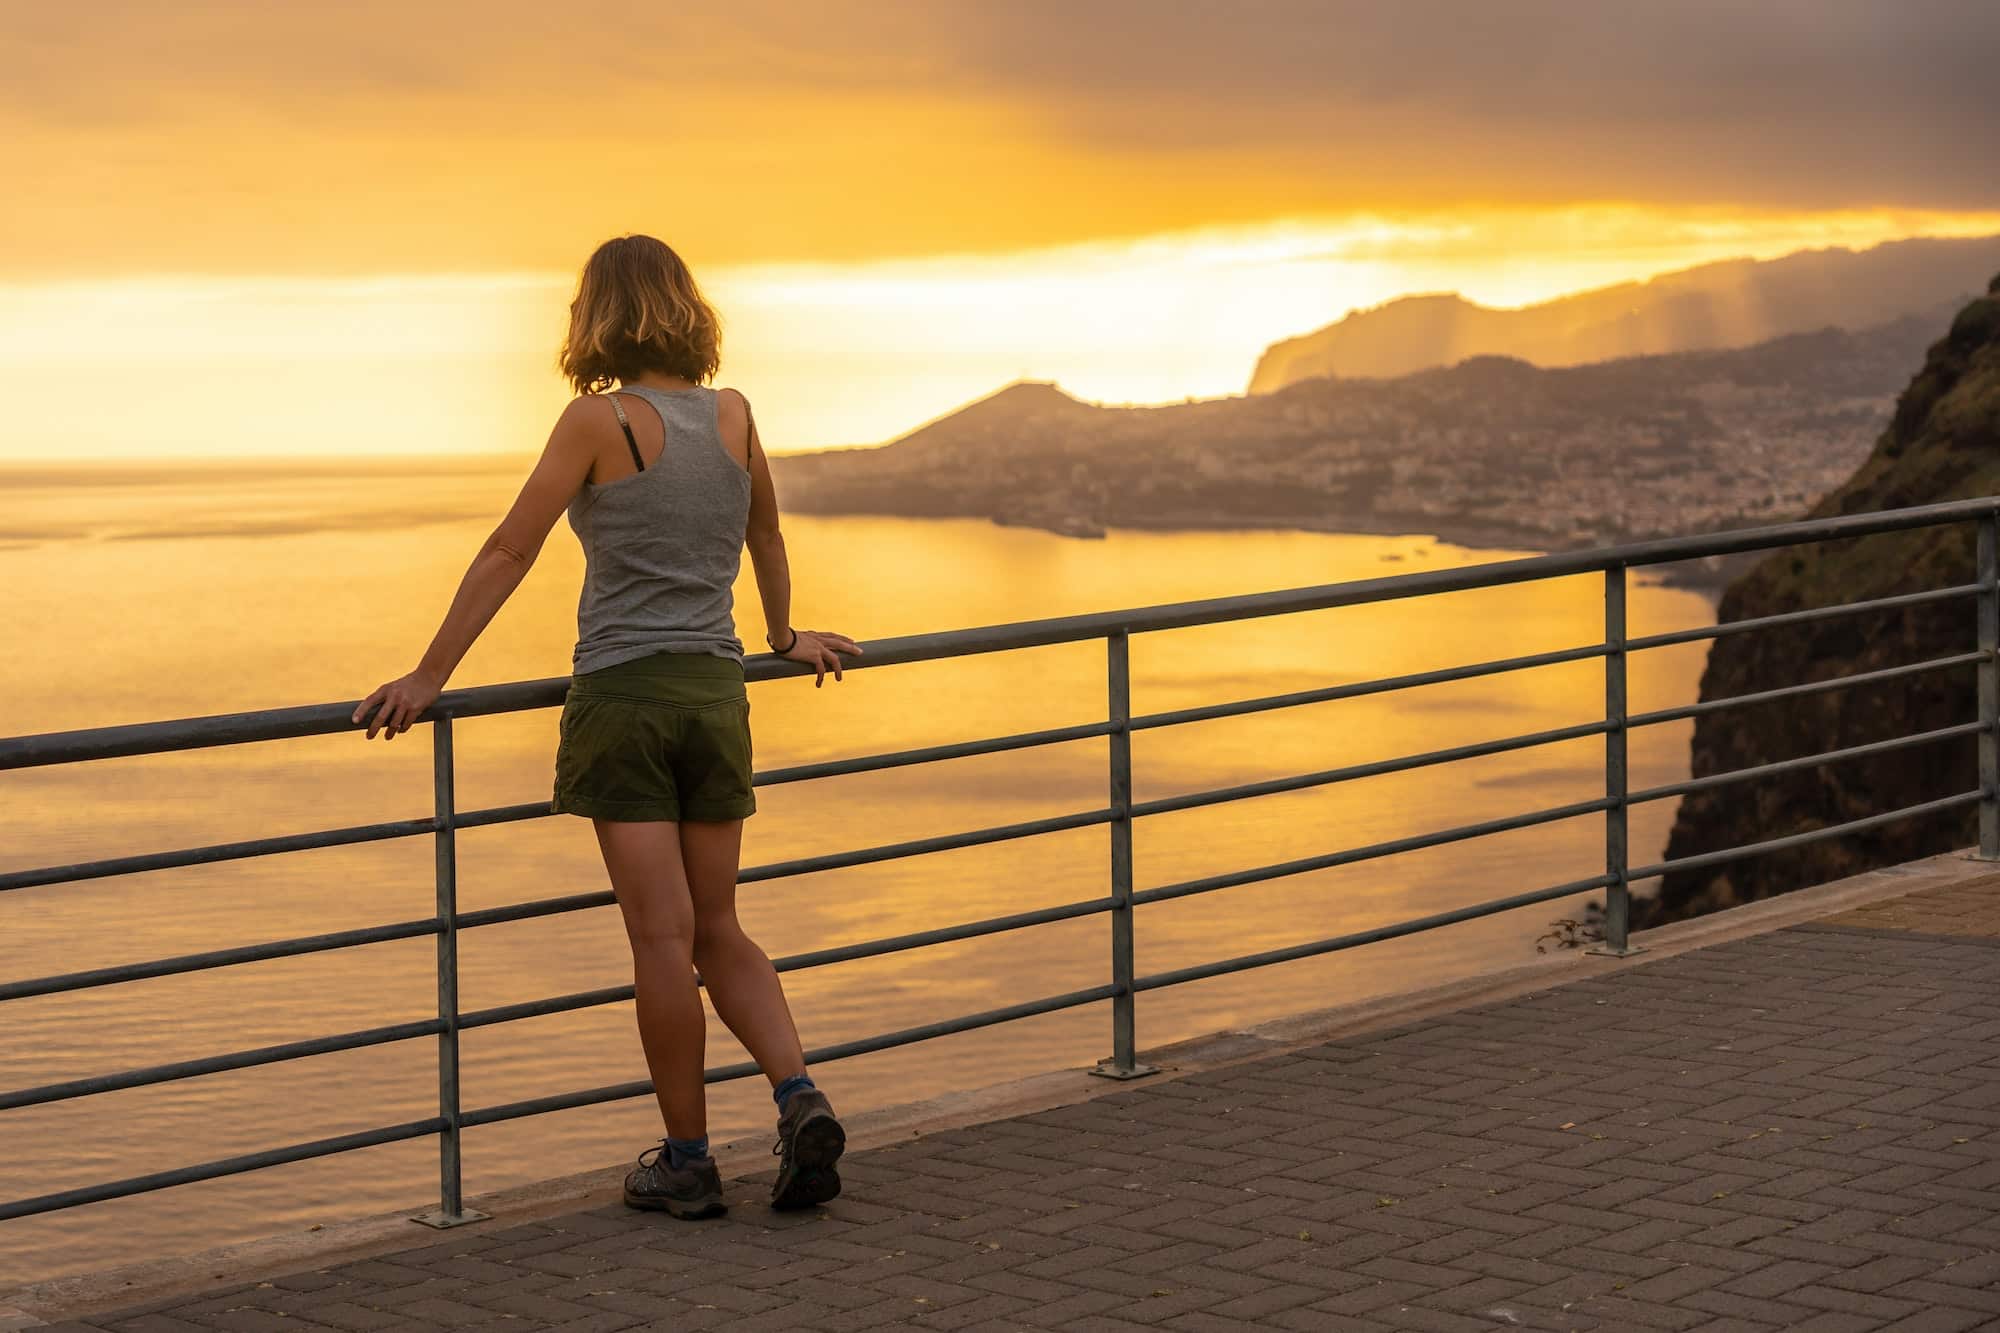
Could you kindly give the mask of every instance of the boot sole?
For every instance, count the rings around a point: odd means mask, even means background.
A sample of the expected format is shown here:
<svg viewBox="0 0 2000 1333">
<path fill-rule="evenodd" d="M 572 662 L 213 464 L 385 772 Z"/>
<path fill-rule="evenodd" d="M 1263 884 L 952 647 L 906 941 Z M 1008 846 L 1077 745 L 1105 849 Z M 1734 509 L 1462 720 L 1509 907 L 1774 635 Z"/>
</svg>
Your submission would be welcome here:
<svg viewBox="0 0 2000 1333">
<path fill-rule="evenodd" d="M 789 1174 L 782 1172 L 774 1188 L 771 1206 L 778 1211 L 811 1207 L 828 1201 L 840 1194 L 841 1184 L 835 1165 L 844 1151 L 845 1131 L 833 1115 L 822 1112 L 809 1117 L 799 1128 L 794 1139 L 793 1162 Z"/>
<path fill-rule="evenodd" d="M 635 1209 L 666 1212 L 671 1216 L 685 1220 L 697 1220 L 723 1215 L 727 1210 L 727 1202 L 720 1198 L 693 1200 L 682 1200 L 661 1196 L 636 1195 L 626 1190 L 623 1197 L 626 1205 Z"/>
</svg>

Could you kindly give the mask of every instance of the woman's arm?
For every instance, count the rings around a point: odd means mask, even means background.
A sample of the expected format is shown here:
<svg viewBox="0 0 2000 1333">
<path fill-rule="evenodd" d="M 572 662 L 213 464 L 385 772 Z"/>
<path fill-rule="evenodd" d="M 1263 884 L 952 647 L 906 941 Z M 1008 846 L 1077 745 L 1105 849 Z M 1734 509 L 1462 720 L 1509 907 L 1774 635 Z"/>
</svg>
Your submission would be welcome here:
<svg viewBox="0 0 2000 1333">
<path fill-rule="evenodd" d="M 747 448 L 752 485 L 745 544 L 751 558 L 767 627 L 766 642 L 774 640 L 773 648 L 786 641 L 790 617 L 790 575 L 773 480 L 744 398 L 733 390 L 748 438 Z"/>
<path fill-rule="evenodd" d="M 791 583 L 788 558 L 780 526 L 778 501 L 768 465 L 746 399 L 737 391 L 726 391 L 737 402 L 729 406 L 732 419 L 740 410 L 745 427 L 752 485 L 750 510 L 746 530 L 746 546 L 752 562 L 767 627 L 766 642 L 781 656 L 815 666 L 815 687 L 822 685 L 826 669 L 831 666 L 837 681 L 843 678 L 839 654 L 858 655 L 863 651 L 850 637 L 826 631 L 794 630 L 790 624 Z"/>
<path fill-rule="evenodd" d="M 380 730 L 386 740 L 409 728 L 436 699 L 463 657 L 527 574 L 553 526 L 584 482 L 611 413 L 588 395 L 573 401 L 559 418 L 541 457 L 506 515 L 477 551 L 439 628 L 416 668 L 402 678 L 384 683 L 359 704 L 352 715 L 357 724 L 367 719 L 369 739 Z"/>
</svg>

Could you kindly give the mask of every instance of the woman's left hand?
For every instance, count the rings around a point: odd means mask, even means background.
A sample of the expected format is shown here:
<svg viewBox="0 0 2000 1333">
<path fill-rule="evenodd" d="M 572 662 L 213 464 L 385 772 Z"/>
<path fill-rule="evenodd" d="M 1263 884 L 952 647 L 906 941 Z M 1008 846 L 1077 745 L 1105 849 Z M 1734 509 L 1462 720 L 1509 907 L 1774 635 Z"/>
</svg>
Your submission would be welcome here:
<svg viewBox="0 0 2000 1333">
<path fill-rule="evenodd" d="M 441 692 L 443 685 L 414 670 L 404 677 L 382 684 L 362 702 L 351 717 L 354 722 L 368 721 L 367 738 L 374 738 L 379 727 L 385 740 L 410 728 L 421 714 L 434 703 Z"/>
</svg>

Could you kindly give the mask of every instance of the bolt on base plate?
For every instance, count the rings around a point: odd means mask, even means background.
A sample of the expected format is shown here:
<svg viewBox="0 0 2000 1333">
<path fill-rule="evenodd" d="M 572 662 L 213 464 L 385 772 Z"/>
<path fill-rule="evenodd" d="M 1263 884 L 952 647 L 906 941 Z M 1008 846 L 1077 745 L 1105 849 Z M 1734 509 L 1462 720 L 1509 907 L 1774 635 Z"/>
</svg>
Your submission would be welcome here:
<svg viewBox="0 0 2000 1333">
<path fill-rule="evenodd" d="M 1587 948 L 1582 952 L 1591 955 L 1619 958 L 1628 957 L 1646 952 L 1644 946 L 1629 945 L 1622 949 L 1615 949 L 1602 941 Z"/>
<path fill-rule="evenodd" d="M 1135 1063 L 1130 1069 L 1120 1069 L 1112 1058 L 1101 1061 L 1087 1072 L 1093 1075 L 1122 1081 L 1139 1078 L 1159 1072 L 1159 1067 Z"/>
<path fill-rule="evenodd" d="M 440 1210 L 436 1210 L 409 1218 L 412 1222 L 436 1229 L 447 1229 L 489 1219 L 491 1215 L 475 1210 L 467 1209 L 455 1215 Z"/>
</svg>

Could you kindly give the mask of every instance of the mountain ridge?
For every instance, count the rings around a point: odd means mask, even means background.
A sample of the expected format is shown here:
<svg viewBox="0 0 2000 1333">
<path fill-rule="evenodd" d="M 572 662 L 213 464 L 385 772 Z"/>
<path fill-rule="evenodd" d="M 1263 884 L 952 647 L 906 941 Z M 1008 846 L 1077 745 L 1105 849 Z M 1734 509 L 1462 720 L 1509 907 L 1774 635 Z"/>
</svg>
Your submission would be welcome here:
<svg viewBox="0 0 2000 1333">
<path fill-rule="evenodd" d="M 1859 332 L 1828 328 L 1738 349 L 1698 351 L 1550 369 L 1492 356 L 1389 380 L 1312 379 L 1273 393 L 1143 407 L 1087 404 L 1044 382 L 1017 382 L 884 445 L 772 456 L 772 467 L 789 510 L 989 519 L 1097 536 L 1109 527 L 1278 527 L 1369 533 L 1424 533 L 1463 545 L 1563 549 L 1790 517 L 1848 476 L 1888 418 L 1890 406 L 1943 316 L 1935 311 Z"/>
<path fill-rule="evenodd" d="M 1257 362 L 1247 392 L 1268 393 L 1308 378 L 1390 378 L 1488 353 L 1510 355 L 1546 367 L 1581 364 L 1619 357 L 1750 345 L 1774 337 L 1829 325 L 1856 330 L 1977 295 L 2000 262 L 2000 236 L 1964 238 L 1908 238 L 1858 250 L 1839 246 L 1799 251 L 1770 260 L 1730 259 L 1566 295 L 1515 309 L 1483 306 L 1452 292 L 1412 294 L 1351 313 L 1317 331 L 1271 344 Z"/>
</svg>

